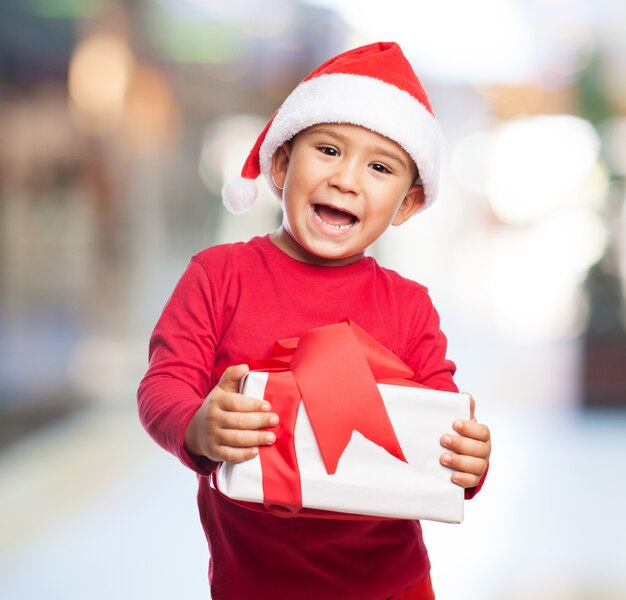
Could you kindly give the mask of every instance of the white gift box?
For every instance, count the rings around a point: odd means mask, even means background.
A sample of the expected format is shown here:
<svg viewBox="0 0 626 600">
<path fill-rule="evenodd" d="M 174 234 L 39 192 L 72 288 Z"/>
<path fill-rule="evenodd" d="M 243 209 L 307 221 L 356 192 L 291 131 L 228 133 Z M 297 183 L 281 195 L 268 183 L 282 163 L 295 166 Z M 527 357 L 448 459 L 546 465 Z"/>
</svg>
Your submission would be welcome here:
<svg viewBox="0 0 626 600">
<path fill-rule="evenodd" d="M 456 418 L 469 418 L 469 397 L 463 394 L 379 383 L 378 387 L 397 437 L 407 462 L 403 462 L 355 431 L 339 462 L 335 474 L 327 474 L 304 404 L 300 402 L 295 429 L 295 447 L 300 474 L 303 507 L 375 517 L 433 520 L 459 524 L 463 519 L 464 489 L 450 481 L 452 470 L 440 464 L 440 456 L 445 450 L 439 442 L 445 432 L 453 435 L 452 424 Z M 222 463 L 213 482 L 222 494 L 232 499 L 263 504 L 263 475 L 259 456 L 238 464 Z M 250 397 L 262 398 L 268 377 L 266 372 L 251 372 L 247 376 L 242 393 Z"/>
</svg>

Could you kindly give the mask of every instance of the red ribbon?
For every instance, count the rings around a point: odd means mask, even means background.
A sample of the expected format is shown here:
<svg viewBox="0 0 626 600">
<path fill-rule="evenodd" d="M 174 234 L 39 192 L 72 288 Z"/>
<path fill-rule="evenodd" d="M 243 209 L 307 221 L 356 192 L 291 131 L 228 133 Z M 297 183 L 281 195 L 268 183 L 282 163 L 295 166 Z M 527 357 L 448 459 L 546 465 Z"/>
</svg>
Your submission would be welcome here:
<svg viewBox="0 0 626 600">
<path fill-rule="evenodd" d="M 280 423 L 275 429 L 276 441 L 272 446 L 262 446 L 259 453 L 263 475 L 264 507 L 273 514 L 298 513 L 302 507 L 300 474 L 295 451 L 294 429 L 300 400 L 304 403 L 326 470 L 330 474 L 335 473 L 339 461 L 355 430 L 400 460 L 406 461 L 378 388 L 377 382 L 423 387 L 407 380 L 414 372 L 400 359 L 352 321 L 311 329 L 301 337 L 282 340 L 275 344 L 273 358 L 248 364 L 252 370 L 262 370 L 270 373 L 263 397 L 272 404 L 272 410 L 280 415 Z"/>
</svg>

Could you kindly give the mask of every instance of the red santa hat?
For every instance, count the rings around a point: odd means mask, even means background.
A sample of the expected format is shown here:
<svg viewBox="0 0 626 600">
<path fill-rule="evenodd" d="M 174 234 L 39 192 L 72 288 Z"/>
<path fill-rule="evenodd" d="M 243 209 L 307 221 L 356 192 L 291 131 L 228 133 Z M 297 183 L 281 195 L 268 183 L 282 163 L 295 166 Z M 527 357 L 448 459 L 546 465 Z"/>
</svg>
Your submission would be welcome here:
<svg viewBox="0 0 626 600">
<path fill-rule="evenodd" d="M 272 181 L 271 172 L 272 157 L 278 148 L 301 131 L 313 125 L 323 123 L 344 123 L 358 125 L 378 133 L 398 143 L 411 157 L 417 166 L 425 194 L 425 202 L 422 209 L 432 204 L 437 195 L 442 146 L 441 131 L 423 87 L 397 43 L 379 42 L 348 51 L 325 62 L 304 79 L 291 93 L 265 126 L 248 156 L 240 176 L 228 181 L 222 189 L 223 202 L 232 213 L 239 214 L 252 207 L 257 195 L 256 178 L 262 173 L 272 191 L 280 198 L 281 192 Z"/>
</svg>

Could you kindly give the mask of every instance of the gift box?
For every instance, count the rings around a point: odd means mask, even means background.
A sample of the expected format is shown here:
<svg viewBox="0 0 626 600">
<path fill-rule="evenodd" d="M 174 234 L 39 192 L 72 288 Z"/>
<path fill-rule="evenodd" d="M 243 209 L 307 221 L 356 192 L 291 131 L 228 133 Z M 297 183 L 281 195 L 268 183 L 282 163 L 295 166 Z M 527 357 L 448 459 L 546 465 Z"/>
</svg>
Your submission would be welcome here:
<svg viewBox="0 0 626 600">
<path fill-rule="evenodd" d="M 281 345 L 267 372 L 253 371 L 246 376 L 241 392 L 248 396 L 267 399 L 280 417 L 275 445 L 261 448 L 257 457 L 239 464 L 222 463 L 213 478 L 213 485 L 221 494 L 242 505 L 276 514 L 334 518 L 384 518 L 425 519 L 459 524 L 463 519 L 464 489 L 450 481 L 451 470 L 441 465 L 439 458 L 444 450 L 440 444 L 440 436 L 450 431 L 455 418 L 469 418 L 469 397 L 463 394 L 433 390 L 416 384 L 408 379 L 412 372 L 403 362 L 352 322 L 347 322 L 312 330 L 300 338 Z"/>
</svg>

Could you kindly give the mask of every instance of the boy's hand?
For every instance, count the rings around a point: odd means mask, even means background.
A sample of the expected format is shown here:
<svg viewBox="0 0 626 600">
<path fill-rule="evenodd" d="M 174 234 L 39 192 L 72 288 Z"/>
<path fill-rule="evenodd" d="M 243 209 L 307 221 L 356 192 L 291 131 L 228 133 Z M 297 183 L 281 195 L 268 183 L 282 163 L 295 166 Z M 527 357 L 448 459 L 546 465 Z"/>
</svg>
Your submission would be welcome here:
<svg viewBox="0 0 626 600">
<path fill-rule="evenodd" d="M 185 431 L 184 442 L 185 449 L 192 454 L 203 456 L 215 461 L 225 461 L 236 463 L 252 458 L 258 454 L 259 446 L 273 444 L 276 437 L 274 433 L 258 429 L 275 426 L 278 422 L 278 415 L 269 412 L 272 406 L 266 401 L 247 397 L 239 393 L 239 382 L 249 371 L 247 365 L 236 365 L 226 369 L 218 383 L 191 419 Z"/>
<path fill-rule="evenodd" d="M 454 470 L 451 477 L 452 481 L 464 488 L 476 487 L 488 466 L 491 450 L 491 443 L 490 430 L 486 425 L 478 423 L 474 415 L 475 405 L 475 399 L 470 395 L 470 420 L 458 419 L 453 423 L 453 429 L 460 435 L 443 435 L 440 441 L 443 446 L 453 452 L 442 454 L 440 458 L 442 464 Z"/>
</svg>

